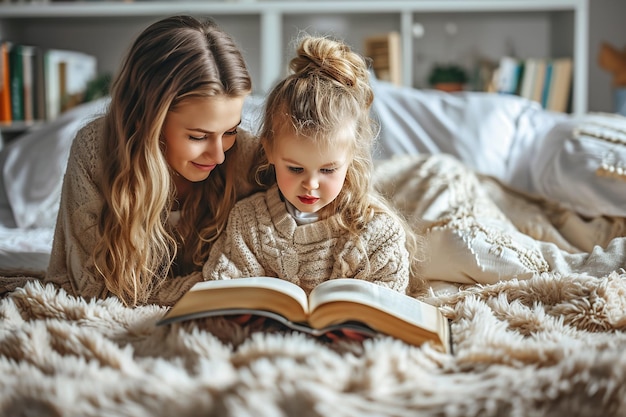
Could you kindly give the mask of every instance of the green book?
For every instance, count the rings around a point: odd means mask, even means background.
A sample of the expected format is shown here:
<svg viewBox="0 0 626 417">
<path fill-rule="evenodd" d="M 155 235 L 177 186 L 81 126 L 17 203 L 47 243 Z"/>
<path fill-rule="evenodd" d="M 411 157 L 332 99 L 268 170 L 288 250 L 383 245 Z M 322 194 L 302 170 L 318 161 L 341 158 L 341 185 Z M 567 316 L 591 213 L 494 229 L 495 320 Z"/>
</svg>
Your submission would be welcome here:
<svg viewBox="0 0 626 417">
<path fill-rule="evenodd" d="M 24 91 L 23 68 L 22 46 L 18 44 L 13 44 L 9 53 L 10 79 L 11 105 L 12 121 L 24 121 Z"/>
</svg>

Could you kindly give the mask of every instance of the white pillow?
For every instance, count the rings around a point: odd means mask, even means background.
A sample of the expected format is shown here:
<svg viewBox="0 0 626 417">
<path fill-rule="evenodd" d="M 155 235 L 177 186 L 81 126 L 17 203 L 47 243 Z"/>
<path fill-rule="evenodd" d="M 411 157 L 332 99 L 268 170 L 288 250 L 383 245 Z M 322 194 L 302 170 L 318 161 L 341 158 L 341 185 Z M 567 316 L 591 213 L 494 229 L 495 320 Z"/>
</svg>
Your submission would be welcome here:
<svg viewBox="0 0 626 417">
<path fill-rule="evenodd" d="M 536 102 L 512 95 L 471 92 L 448 93 L 435 90 L 421 90 L 396 86 L 382 81 L 372 80 L 375 96 L 373 108 L 381 127 L 380 138 L 376 155 L 377 159 L 386 159 L 394 155 L 409 154 L 431 154 L 444 153 L 454 156 L 478 172 L 494 176 L 508 183 L 515 182 L 517 186 L 525 187 L 529 181 L 525 178 L 529 173 L 525 172 L 529 151 L 535 140 L 544 136 L 554 123 L 566 115 L 547 112 Z"/>
<path fill-rule="evenodd" d="M 17 138 L 0 152 L 0 162 L 4 191 L 14 219 L 14 225 L 7 225 L 21 228 L 38 227 L 53 227 L 56 219 L 60 198 L 62 182 L 71 144 L 78 130 L 88 121 L 104 112 L 108 103 L 109 98 L 102 98 L 76 107 L 64 113 L 58 118 Z"/>
<path fill-rule="evenodd" d="M 626 117 L 615 114 L 592 113 L 556 124 L 541 142 L 538 142 L 534 157 L 531 162 L 532 184 L 534 191 L 548 198 L 562 202 L 566 206 L 586 216 L 611 216 L 626 217 Z"/>
</svg>

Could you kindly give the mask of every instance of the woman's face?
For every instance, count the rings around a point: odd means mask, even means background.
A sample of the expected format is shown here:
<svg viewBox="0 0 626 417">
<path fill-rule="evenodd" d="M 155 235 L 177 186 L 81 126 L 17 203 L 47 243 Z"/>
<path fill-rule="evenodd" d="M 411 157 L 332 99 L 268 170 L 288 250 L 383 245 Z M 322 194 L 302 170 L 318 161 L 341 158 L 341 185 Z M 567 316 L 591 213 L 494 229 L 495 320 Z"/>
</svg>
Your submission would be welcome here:
<svg viewBox="0 0 626 417">
<path fill-rule="evenodd" d="M 180 103 L 176 108 L 169 111 L 166 117 L 163 129 L 163 134 L 165 142 L 165 157 L 168 164 L 179 176 L 174 176 L 174 181 L 178 189 L 184 188 L 185 182 L 198 182 L 207 179 L 214 168 L 225 161 L 225 153 L 234 145 L 237 135 L 237 128 L 241 121 L 242 109 L 245 97 L 236 97 L 216 96 L 204 98 L 191 98 Z"/>
</svg>

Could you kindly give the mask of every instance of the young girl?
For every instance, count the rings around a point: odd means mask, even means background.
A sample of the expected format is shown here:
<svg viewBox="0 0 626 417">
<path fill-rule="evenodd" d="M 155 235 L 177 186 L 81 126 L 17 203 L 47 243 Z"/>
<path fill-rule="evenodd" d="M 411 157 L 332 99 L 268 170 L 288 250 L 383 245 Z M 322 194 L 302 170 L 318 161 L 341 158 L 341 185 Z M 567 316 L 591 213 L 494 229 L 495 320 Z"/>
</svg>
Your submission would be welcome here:
<svg viewBox="0 0 626 417">
<path fill-rule="evenodd" d="M 250 191 L 250 182 L 246 183 L 241 167 L 249 167 L 258 143 L 243 132 L 238 132 L 244 99 L 251 91 L 251 80 L 241 53 L 232 39 L 211 21 L 202 22 L 188 16 L 174 16 L 154 23 L 140 34 L 130 49 L 113 84 L 109 109 L 105 116 L 90 123 L 79 132 L 73 143 L 65 176 L 50 262 L 45 280 L 65 288 L 69 293 L 86 297 L 116 296 L 129 305 L 148 303 L 173 304 L 191 285 L 202 279 L 200 271 L 211 245 L 226 224 L 228 213 L 238 197 Z"/>
<path fill-rule="evenodd" d="M 294 282 L 308 292 L 325 280 L 344 277 L 368 280 L 404 293 L 416 294 L 426 286 L 416 273 L 416 262 L 420 260 L 418 239 L 402 220 L 373 189 L 371 181 L 372 160 L 371 155 L 376 130 L 369 113 L 373 98 L 366 61 L 343 43 L 320 37 L 305 37 L 290 64 L 291 74 L 275 86 L 268 96 L 260 136 L 264 160 L 257 171 L 257 180 L 270 188 L 237 203 L 231 212 L 226 230 L 215 243 L 202 272 L 206 279 L 225 279 L 249 276 L 273 276 Z"/>
</svg>

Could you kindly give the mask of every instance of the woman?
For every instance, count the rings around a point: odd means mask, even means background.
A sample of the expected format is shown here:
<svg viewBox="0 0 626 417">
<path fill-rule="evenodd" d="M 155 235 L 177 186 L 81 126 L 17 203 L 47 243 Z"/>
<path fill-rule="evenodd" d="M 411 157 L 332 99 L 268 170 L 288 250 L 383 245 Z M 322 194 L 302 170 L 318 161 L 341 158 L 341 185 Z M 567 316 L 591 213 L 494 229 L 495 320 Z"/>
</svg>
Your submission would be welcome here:
<svg viewBox="0 0 626 417">
<path fill-rule="evenodd" d="M 118 296 L 126 305 L 153 303 L 171 305 L 193 284 L 202 279 L 201 268 L 213 242 L 225 226 L 230 209 L 238 198 L 252 191 L 247 175 L 241 168 L 250 166 L 255 147 L 252 136 L 238 131 L 244 100 L 251 91 L 251 80 L 241 53 L 232 38 L 211 21 L 202 22 L 188 16 L 174 16 L 148 26 L 133 43 L 112 86 L 110 106 L 105 116 L 90 123 L 80 130 L 73 144 L 66 171 L 50 261 L 45 279 L 62 287 L 71 294 L 86 297 Z"/>
</svg>

